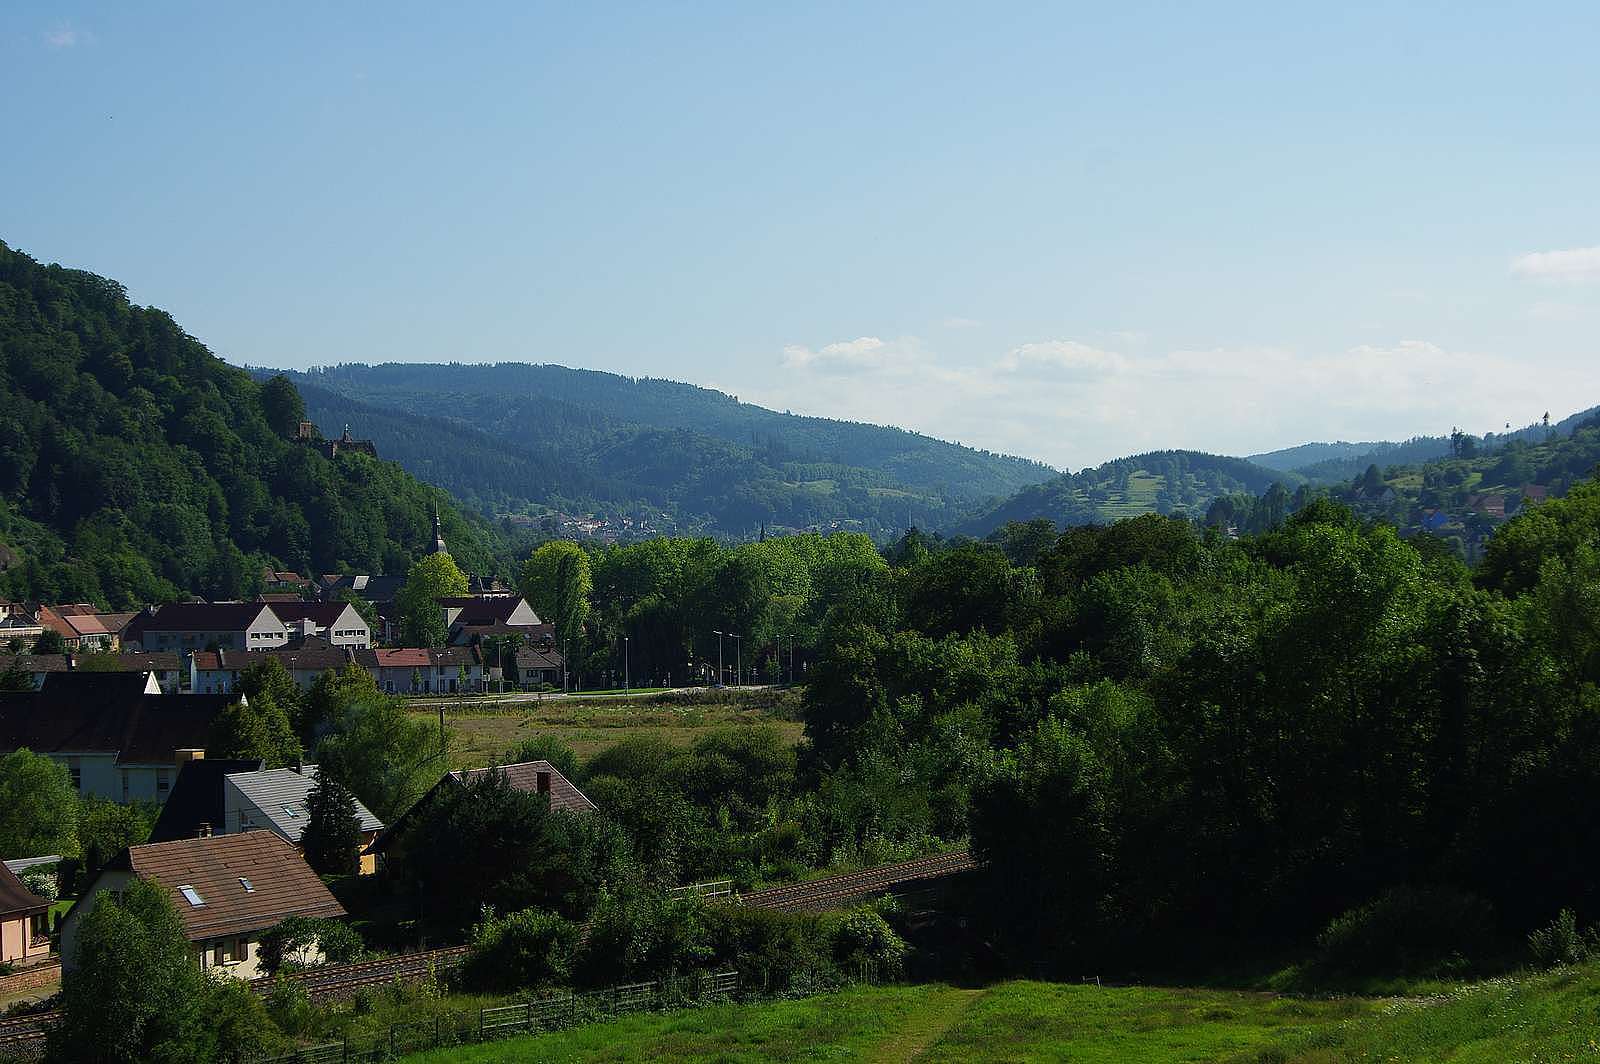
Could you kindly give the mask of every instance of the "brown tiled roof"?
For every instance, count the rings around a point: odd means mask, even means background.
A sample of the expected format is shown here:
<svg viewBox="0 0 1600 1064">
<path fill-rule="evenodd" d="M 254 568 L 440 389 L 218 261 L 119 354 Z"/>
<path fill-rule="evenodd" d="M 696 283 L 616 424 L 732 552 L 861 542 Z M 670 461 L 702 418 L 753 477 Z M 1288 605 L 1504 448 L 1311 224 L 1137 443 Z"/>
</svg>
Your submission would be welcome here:
<svg viewBox="0 0 1600 1064">
<path fill-rule="evenodd" d="M 503 771 L 514 789 L 537 793 L 539 772 L 550 773 L 550 807 L 552 811 L 584 812 L 598 810 L 596 804 L 547 761 L 540 760 L 516 764 L 449 772 L 382 832 L 374 843 L 372 849 L 379 852 L 386 850 L 402 833 L 411 820 L 429 805 L 445 785 L 460 785 L 491 771 Z"/>
<path fill-rule="evenodd" d="M 125 631 L 128 626 L 139 614 L 135 612 L 120 612 L 116 613 L 103 613 L 98 615 L 103 626 L 110 632 L 119 634 Z"/>
<path fill-rule="evenodd" d="M 316 636 L 301 641 L 298 645 L 279 649 L 260 651 L 198 651 L 194 653 L 195 668 L 201 670 L 241 670 L 269 658 L 276 659 L 289 671 L 322 671 L 341 668 L 352 659 L 345 648 L 336 647 Z"/>
<path fill-rule="evenodd" d="M 11 917 L 45 911 L 50 907 L 51 902 L 30 892 L 19 878 L 2 864 L 0 864 L 0 917 Z"/>
<path fill-rule="evenodd" d="M 167 889 L 184 923 L 187 937 L 194 941 L 269 929 L 289 916 L 342 917 L 346 912 L 292 845 L 271 832 L 257 831 L 142 845 L 125 850 L 107 867 L 120 867 Z M 190 887 L 203 902 L 195 906 L 179 888 Z M 249 881 L 249 891 L 241 880 Z"/>
<path fill-rule="evenodd" d="M 537 777 L 541 772 L 550 774 L 550 806 L 552 810 L 593 811 L 599 807 L 547 761 L 540 760 L 510 765 L 497 766 L 507 777 L 514 789 L 530 792 L 537 792 Z M 496 767 L 454 771 L 448 775 L 460 782 L 468 782 L 496 768 Z"/>
<path fill-rule="evenodd" d="M 429 651 L 424 648 L 400 648 L 370 651 L 372 664 L 386 668 L 416 668 L 430 666 Z M 365 654 L 361 654 L 359 659 L 366 665 L 367 659 Z"/>
<path fill-rule="evenodd" d="M 476 646 L 453 646 L 455 647 L 433 648 L 428 650 L 429 664 L 435 667 L 450 667 L 473 666 L 480 663 L 481 659 Z"/>
</svg>

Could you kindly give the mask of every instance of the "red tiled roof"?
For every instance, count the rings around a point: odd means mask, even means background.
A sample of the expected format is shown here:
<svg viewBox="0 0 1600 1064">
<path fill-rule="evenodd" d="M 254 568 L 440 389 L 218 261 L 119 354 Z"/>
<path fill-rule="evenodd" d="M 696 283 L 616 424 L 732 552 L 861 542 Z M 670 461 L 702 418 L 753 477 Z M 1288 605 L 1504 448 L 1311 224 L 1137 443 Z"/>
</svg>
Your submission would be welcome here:
<svg viewBox="0 0 1600 1064">
<path fill-rule="evenodd" d="M 289 916 L 342 917 L 346 912 L 291 844 L 269 831 L 259 830 L 236 834 L 177 840 L 132 847 L 107 866 L 124 868 L 167 889 L 192 941 L 270 929 Z M 181 890 L 188 886 L 203 902 L 194 905 Z"/>
<path fill-rule="evenodd" d="M 498 770 L 506 775 L 513 788 L 528 792 L 537 792 L 539 773 L 548 773 L 550 777 L 550 806 L 552 810 L 593 811 L 599 807 L 547 761 L 540 760 L 530 762 L 476 769 L 454 771 L 448 775 L 460 782 L 468 782 L 488 772 Z"/>
<path fill-rule="evenodd" d="M 427 667 L 431 664 L 428 648 L 400 648 L 398 649 L 381 649 L 372 652 L 378 666 L 388 668 L 404 668 Z"/>
</svg>

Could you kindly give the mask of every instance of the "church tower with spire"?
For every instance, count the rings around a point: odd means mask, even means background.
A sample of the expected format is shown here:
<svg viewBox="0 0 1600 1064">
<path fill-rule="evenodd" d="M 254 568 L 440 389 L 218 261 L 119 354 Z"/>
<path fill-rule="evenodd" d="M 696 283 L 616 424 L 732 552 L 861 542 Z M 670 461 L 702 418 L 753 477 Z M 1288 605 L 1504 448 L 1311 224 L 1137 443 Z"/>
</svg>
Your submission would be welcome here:
<svg viewBox="0 0 1600 1064">
<path fill-rule="evenodd" d="M 449 554 L 442 534 L 441 520 L 436 506 L 433 518 L 433 540 L 432 554 Z"/>
</svg>

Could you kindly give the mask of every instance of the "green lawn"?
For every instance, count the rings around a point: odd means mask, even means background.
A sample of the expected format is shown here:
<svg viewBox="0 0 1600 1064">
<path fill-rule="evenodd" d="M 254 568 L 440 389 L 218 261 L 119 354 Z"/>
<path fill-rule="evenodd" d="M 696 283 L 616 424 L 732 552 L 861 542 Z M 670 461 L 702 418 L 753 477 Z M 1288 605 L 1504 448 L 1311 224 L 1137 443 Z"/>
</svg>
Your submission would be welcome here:
<svg viewBox="0 0 1600 1064">
<path fill-rule="evenodd" d="M 802 724 L 780 708 L 794 701 L 794 696 L 774 691 L 762 699 L 734 697 L 679 702 L 648 696 L 636 702 L 623 697 L 585 702 L 575 699 L 553 699 L 542 702 L 522 702 L 499 706 L 455 707 L 445 703 L 446 726 L 452 734 L 451 768 L 478 767 L 492 762 L 533 735 L 555 735 L 585 758 L 632 736 L 653 735 L 682 746 L 720 728 L 765 724 L 776 729 L 791 743 L 799 743 L 803 730 Z M 413 708 L 412 713 L 419 719 L 436 720 L 438 708 Z"/>
<path fill-rule="evenodd" d="M 663 1015 L 638 1015 L 590 1027 L 408 1057 L 415 1064 L 601 1061 L 605 1062 L 683 1061 L 710 1064 L 817 1060 L 957 1062 L 1222 1062 L 1226 1064 L 1339 1064 L 1343 1062 L 1412 1061 L 1459 1064 L 1600 1060 L 1600 968 L 1474 983 L 1437 996 L 1410 999 L 1304 998 L 1211 989 L 1117 988 L 1012 981 L 973 991 L 940 986 L 862 988 L 801 1000 L 749 1005 L 724 1005 Z"/>
</svg>

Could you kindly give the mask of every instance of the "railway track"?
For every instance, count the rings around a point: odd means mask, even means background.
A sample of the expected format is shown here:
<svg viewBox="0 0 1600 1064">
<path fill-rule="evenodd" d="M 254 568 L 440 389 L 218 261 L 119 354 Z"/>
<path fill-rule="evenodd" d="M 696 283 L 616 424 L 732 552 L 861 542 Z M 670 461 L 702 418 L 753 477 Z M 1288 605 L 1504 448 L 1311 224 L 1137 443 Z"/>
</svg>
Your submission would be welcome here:
<svg viewBox="0 0 1600 1064">
<path fill-rule="evenodd" d="M 456 966 L 465 956 L 470 948 L 463 945 L 342 965 L 328 965 L 297 972 L 287 977 L 304 988 L 312 999 L 340 996 L 366 986 L 382 985 L 408 978 L 422 977 L 432 970 L 437 971 Z M 253 980 L 253 988 L 259 993 L 269 993 L 275 981 L 271 976 Z"/>
<path fill-rule="evenodd" d="M 48 1026 L 58 1015 L 56 1011 L 52 1011 L 0 1020 L 0 1057 L 19 1058 L 32 1058 L 43 1054 Z"/>
<path fill-rule="evenodd" d="M 975 867 L 969 851 L 961 850 L 814 880 L 770 888 L 738 897 L 738 903 L 748 907 L 787 911 L 822 911 L 843 906 L 857 900 L 888 891 L 903 884 L 940 877 Z"/>
</svg>

